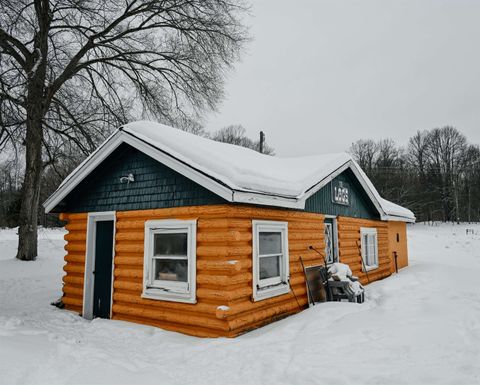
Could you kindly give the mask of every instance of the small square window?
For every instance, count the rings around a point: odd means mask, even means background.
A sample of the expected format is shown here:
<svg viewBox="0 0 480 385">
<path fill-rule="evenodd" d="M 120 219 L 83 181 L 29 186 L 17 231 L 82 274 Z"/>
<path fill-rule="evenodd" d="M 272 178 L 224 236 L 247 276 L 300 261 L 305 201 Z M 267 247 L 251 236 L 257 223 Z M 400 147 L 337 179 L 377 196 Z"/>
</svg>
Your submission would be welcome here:
<svg viewBox="0 0 480 385">
<path fill-rule="evenodd" d="M 144 273 L 144 284 L 142 296 L 146 298 L 173 301 L 195 303 L 196 293 L 196 221 L 164 220 L 146 221 L 145 228 Z"/>
<path fill-rule="evenodd" d="M 165 256 L 170 255 L 174 256 L 176 255 L 187 256 L 187 246 L 188 236 L 187 232 L 184 233 L 180 232 L 178 233 L 172 232 L 168 233 L 158 233 L 154 234 L 154 255 L 163 255 Z"/>
<path fill-rule="evenodd" d="M 167 281 L 188 282 L 188 263 L 187 259 L 154 259 L 154 280 L 163 281 Z"/>
<path fill-rule="evenodd" d="M 260 258 L 259 263 L 259 270 L 260 280 L 278 277 L 279 279 L 281 274 L 280 265 L 280 256 L 268 256 Z"/>
</svg>

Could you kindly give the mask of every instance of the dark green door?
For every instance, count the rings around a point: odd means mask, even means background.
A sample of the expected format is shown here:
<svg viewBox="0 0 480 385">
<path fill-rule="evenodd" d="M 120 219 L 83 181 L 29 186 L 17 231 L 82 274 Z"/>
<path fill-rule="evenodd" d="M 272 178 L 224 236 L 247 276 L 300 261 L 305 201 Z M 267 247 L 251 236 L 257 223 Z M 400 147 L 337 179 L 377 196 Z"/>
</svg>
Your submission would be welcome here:
<svg viewBox="0 0 480 385">
<path fill-rule="evenodd" d="M 110 314 L 112 277 L 113 240 L 114 224 L 113 220 L 109 220 L 105 221 L 96 221 L 95 253 L 94 285 L 93 308 L 93 317 L 110 318 Z"/>
</svg>

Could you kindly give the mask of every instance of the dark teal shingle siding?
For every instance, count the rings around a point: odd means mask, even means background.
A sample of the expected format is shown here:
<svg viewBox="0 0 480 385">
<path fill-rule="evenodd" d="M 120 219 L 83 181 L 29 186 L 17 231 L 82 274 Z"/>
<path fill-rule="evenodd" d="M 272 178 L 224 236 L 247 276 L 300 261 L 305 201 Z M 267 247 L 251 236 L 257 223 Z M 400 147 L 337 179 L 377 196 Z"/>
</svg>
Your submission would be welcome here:
<svg viewBox="0 0 480 385">
<path fill-rule="evenodd" d="M 130 146 L 126 144 L 122 144 L 67 196 L 66 200 L 57 207 L 56 211 L 73 212 L 119 211 L 217 204 L 227 203 L 224 199 L 187 178 Z M 129 184 L 120 182 L 120 178 L 131 173 L 135 176 L 135 181 Z"/>
<path fill-rule="evenodd" d="M 334 179 L 347 182 L 350 188 L 349 196 L 350 202 L 349 206 L 334 203 L 332 199 L 332 191 L 331 182 L 307 199 L 305 207 L 305 211 L 330 215 L 352 217 L 357 218 L 376 219 L 380 218 L 377 210 L 351 170 L 348 169 Z"/>
<path fill-rule="evenodd" d="M 219 196 L 143 153 L 124 143 L 108 157 L 89 175 L 55 208 L 54 212 L 82 212 L 123 211 L 203 205 L 224 204 L 228 202 Z M 379 219 L 378 212 L 351 170 L 347 170 L 335 178 L 350 184 L 350 206 L 345 206 L 333 203 L 330 183 L 325 186 L 306 200 L 305 211 L 324 214 L 373 219 Z M 129 184 L 120 182 L 120 178 L 131 173 L 135 176 L 135 181 Z"/>
</svg>

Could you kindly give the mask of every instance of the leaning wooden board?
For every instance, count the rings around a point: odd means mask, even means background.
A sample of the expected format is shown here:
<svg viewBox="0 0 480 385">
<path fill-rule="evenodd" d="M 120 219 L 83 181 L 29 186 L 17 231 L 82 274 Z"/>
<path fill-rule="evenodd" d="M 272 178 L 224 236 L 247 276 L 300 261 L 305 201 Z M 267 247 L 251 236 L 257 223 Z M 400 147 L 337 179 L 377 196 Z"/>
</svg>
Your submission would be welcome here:
<svg viewBox="0 0 480 385">
<path fill-rule="evenodd" d="M 325 267 L 322 265 L 314 265 L 312 266 L 306 266 L 305 269 L 306 282 L 307 288 L 307 292 L 309 295 L 309 305 L 312 301 L 315 303 L 322 302 L 326 302 L 327 298 L 326 291 L 324 286 L 322 282 L 321 269 Z"/>
</svg>

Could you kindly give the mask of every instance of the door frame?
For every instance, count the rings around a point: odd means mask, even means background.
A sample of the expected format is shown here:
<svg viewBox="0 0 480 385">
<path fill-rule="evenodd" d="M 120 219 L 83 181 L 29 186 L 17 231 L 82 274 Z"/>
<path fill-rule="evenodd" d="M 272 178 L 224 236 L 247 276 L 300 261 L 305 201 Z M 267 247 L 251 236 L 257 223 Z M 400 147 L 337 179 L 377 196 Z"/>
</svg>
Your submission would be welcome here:
<svg viewBox="0 0 480 385">
<path fill-rule="evenodd" d="M 334 246 L 334 262 L 340 262 L 339 257 L 338 236 L 338 224 L 337 217 L 338 216 L 325 214 L 325 216 L 324 214 L 325 219 L 332 219 L 333 242 Z"/>
<path fill-rule="evenodd" d="M 94 285 L 94 276 L 93 272 L 95 267 L 95 259 L 96 227 L 96 222 L 113 220 L 113 234 L 112 257 L 112 268 L 110 308 L 110 319 L 112 314 L 113 298 L 114 270 L 115 247 L 116 225 L 116 211 L 110 211 L 106 212 L 94 212 L 88 213 L 87 227 L 85 264 L 84 281 L 83 299 L 82 316 L 89 320 L 93 319 L 93 307 Z"/>
</svg>

